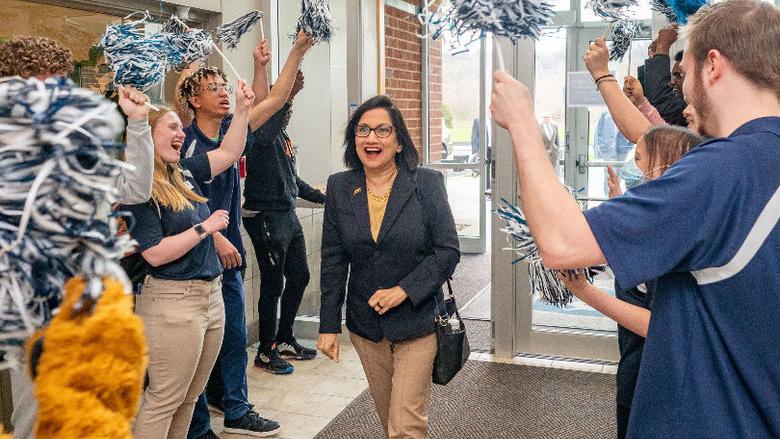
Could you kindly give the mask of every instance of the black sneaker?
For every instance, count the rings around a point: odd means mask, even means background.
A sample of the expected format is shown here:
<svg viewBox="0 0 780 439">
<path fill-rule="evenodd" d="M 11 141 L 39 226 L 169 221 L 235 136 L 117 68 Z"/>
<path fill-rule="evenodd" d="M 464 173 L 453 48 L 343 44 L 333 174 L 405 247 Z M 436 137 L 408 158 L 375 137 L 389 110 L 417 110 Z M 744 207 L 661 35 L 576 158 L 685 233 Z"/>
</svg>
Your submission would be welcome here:
<svg viewBox="0 0 780 439">
<path fill-rule="evenodd" d="M 299 344 L 295 338 L 290 339 L 289 341 L 277 342 L 276 348 L 282 357 L 300 360 L 308 360 L 313 359 L 317 356 L 317 351 Z"/>
<path fill-rule="evenodd" d="M 273 420 L 263 418 L 256 411 L 250 410 L 245 414 L 236 420 L 224 420 L 224 431 L 228 433 L 245 435 L 257 437 L 266 437 L 273 436 L 280 432 L 282 428 L 279 423 Z"/>
<path fill-rule="evenodd" d="M 218 435 L 216 435 L 210 428 L 205 434 L 200 436 L 197 438 L 195 439 L 220 439 Z"/>
<path fill-rule="evenodd" d="M 278 351 L 275 346 L 268 348 L 260 347 L 254 361 L 255 366 L 264 369 L 269 372 L 275 374 L 290 374 L 294 371 L 294 367 L 288 362 L 282 359 Z"/>
</svg>

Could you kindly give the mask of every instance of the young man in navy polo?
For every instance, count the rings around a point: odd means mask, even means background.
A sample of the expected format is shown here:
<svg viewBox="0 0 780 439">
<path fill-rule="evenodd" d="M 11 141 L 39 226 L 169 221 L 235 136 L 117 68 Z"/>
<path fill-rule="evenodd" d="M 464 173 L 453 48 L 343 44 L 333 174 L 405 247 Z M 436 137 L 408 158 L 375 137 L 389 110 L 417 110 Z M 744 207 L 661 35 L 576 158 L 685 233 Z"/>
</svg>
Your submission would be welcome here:
<svg viewBox="0 0 780 439">
<path fill-rule="evenodd" d="M 558 181 L 546 157 L 528 89 L 504 72 L 496 72 L 491 107 L 495 120 L 512 135 L 526 217 L 545 264 L 554 269 L 585 267 L 606 262 L 612 267 L 619 288 L 628 288 L 658 277 L 654 306 L 628 426 L 628 438 L 780 438 L 780 354 L 776 336 L 780 310 L 780 170 L 780 9 L 759 0 L 728 0 L 704 7 L 692 17 L 686 30 L 688 43 L 683 56 L 684 96 L 699 114 L 702 133 L 715 138 L 690 151 L 661 176 L 583 213 Z"/>
</svg>

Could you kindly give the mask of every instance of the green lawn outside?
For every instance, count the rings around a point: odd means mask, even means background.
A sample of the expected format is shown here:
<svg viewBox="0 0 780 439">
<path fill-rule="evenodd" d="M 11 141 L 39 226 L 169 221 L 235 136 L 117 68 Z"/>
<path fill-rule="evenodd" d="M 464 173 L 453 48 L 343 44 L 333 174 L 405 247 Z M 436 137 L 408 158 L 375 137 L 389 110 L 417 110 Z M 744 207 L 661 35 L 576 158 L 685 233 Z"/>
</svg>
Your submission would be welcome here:
<svg viewBox="0 0 780 439">
<path fill-rule="evenodd" d="M 450 134 L 450 142 L 455 143 L 471 143 L 471 133 L 473 121 L 469 120 L 454 120 L 453 123 L 453 127 Z"/>
</svg>

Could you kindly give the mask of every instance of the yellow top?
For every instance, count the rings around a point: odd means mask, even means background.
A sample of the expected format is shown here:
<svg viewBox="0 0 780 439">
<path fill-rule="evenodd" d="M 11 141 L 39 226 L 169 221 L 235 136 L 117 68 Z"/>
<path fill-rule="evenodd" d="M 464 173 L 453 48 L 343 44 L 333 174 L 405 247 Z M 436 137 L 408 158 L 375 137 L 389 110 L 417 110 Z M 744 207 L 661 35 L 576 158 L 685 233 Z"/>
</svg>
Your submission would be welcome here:
<svg viewBox="0 0 780 439">
<path fill-rule="evenodd" d="M 371 233 L 374 241 L 377 241 L 379 233 L 385 212 L 388 200 L 388 198 L 381 198 L 373 196 L 373 194 L 369 194 L 368 199 L 368 205 L 370 224 Z"/>
<path fill-rule="evenodd" d="M 367 193 L 370 227 L 372 235 L 374 241 L 377 242 L 379 234 L 389 198 L 392 191 L 397 173 L 397 168 L 391 178 L 390 185 L 385 194 L 380 195 L 374 194 L 371 190 L 367 188 Z"/>
</svg>

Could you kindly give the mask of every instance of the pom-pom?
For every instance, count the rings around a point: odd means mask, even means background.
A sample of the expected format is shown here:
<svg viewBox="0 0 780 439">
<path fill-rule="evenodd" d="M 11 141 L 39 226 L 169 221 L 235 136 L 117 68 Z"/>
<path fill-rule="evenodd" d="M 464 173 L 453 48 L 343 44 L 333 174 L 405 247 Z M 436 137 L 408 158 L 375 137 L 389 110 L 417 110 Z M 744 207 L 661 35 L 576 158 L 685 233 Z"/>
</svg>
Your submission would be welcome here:
<svg viewBox="0 0 780 439">
<path fill-rule="evenodd" d="M 508 234 L 509 248 L 519 256 L 513 263 L 525 261 L 529 264 L 528 268 L 532 293 L 544 302 L 558 306 L 565 306 L 571 303 L 573 299 L 573 294 L 564 285 L 557 275 L 559 270 L 553 270 L 544 266 L 536 244 L 532 236 L 523 212 L 517 207 L 502 198 L 502 206 L 496 212 L 499 217 L 505 220 L 507 225 L 500 230 Z M 576 270 L 565 270 L 577 276 L 584 275 L 592 283 L 593 277 L 605 270 L 605 266 L 597 266 Z"/>
<path fill-rule="evenodd" d="M 263 18 L 263 11 L 253 11 L 227 23 L 225 23 L 219 26 L 216 31 L 218 40 L 224 44 L 229 48 L 233 49 L 236 48 L 242 36 L 248 32 Z"/>
<path fill-rule="evenodd" d="M 333 34 L 333 21 L 329 7 L 325 0 L 301 0 L 301 15 L 297 23 L 296 33 L 302 31 L 313 38 L 315 42 L 329 42 Z"/>
<path fill-rule="evenodd" d="M 607 21 L 613 21 L 628 20 L 630 17 L 631 8 L 638 5 L 637 0 L 589 0 L 588 5 L 595 15 Z"/>
<path fill-rule="evenodd" d="M 673 24 L 678 23 L 678 19 L 673 9 L 669 5 L 668 0 L 651 0 L 650 5 L 651 9 L 658 12 L 664 16 L 668 22 Z"/>
<path fill-rule="evenodd" d="M 620 20 L 614 24 L 611 37 L 612 43 L 610 50 L 610 60 L 614 61 L 618 61 L 622 60 L 624 56 L 630 48 L 632 40 L 640 34 L 641 30 L 640 26 L 637 22 L 630 20 Z"/>
<path fill-rule="evenodd" d="M 668 0 L 669 5 L 677 18 L 678 23 L 682 25 L 687 25 L 688 17 L 694 14 L 702 7 L 708 4 L 709 0 Z"/>
<path fill-rule="evenodd" d="M 426 24 L 430 27 L 432 36 L 435 40 L 444 32 L 450 32 L 460 44 L 465 46 L 489 33 L 509 38 L 513 43 L 523 37 L 538 39 L 540 35 L 542 27 L 548 25 L 555 13 L 551 4 L 544 1 L 522 0 L 509 1 L 505 0 L 453 0 L 448 6 L 444 2 L 437 12 L 424 12 L 419 15 L 420 24 Z M 465 38 L 467 39 L 465 43 L 460 42 Z"/>
<path fill-rule="evenodd" d="M 140 90 L 144 91 L 162 80 L 164 76 L 167 56 L 165 41 L 160 34 L 146 39 L 139 27 L 150 19 L 148 12 L 143 12 L 141 19 L 108 26 L 101 40 L 101 45 L 104 49 L 106 59 L 114 72 L 114 85 L 130 85 Z M 135 14 L 131 14 L 127 19 Z"/>
<path fill-rule="evenodd" d="M 98 297 L 102 289 L 101 276 L 111 275 L 129 282 L 117 261 L 130 247 L 129 237 L 117 237 L 116 223 L 105 214 L 116 197 L 114 182 L 121 166 L 127 166 L 109 154 L 108 149 L 121 147 L 114 142 L 124 126 L 114 103 L 93 92 L 77 88 L 66 78 L 52 78 L 45 80 L 13 78 L 0 79 L 0 213 L 0 355 L 14 367 L 20 356 L 22 342 L 34 331 L 47 323 L 60 302 L 62 285 L 68 277 L 81 272 L 89 279 L 88 296 Z"/>
<path fill-rule="evenodd" d="M 213 40 L 208 31 L 197 29 L 190 29 L 185 23 L 175 16 L 171 16 L 170 20 L 163 26 L 161 36 L 166 43 L 167 64 L 179 71 L 194 61 L 206 58 L 211 53 Z"/>
</svg>

